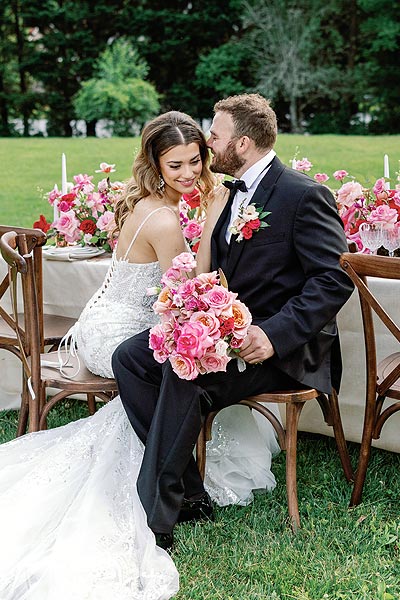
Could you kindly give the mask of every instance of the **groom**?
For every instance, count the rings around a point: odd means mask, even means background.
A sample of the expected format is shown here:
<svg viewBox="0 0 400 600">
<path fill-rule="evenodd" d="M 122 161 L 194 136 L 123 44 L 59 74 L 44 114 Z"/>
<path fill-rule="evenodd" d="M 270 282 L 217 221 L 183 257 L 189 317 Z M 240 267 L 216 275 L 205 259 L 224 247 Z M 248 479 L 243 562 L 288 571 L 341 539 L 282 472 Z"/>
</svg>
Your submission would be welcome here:
<svg viewBox="0 0 400 600">
<path fill-rule="evenodd" d="M 217 221 L 211 237 L 211 262 L 213 271 L 222 266 L 230 287 L 250 309 L 254 320 L 239 355 L 249 364 L 243 372 L 238 372 L 236 360 L 228 363 L 227 372 L 202 375 L 193 381 L 180 380 L 172 370 L 169 361 L 161 365 L 155 361 L 148 345 L 148 331 L 137 335 L 121 344 L 113 355 L 113 368 L 123 404 L 134 429 L 145 445 L 145 452 L 137 484 L 139 495 L 158 544 L 164 548 L 172 546 L 172 533 L 175 523 L 202 515 L 212 516 L 212 509 L 192 454 L 200 430 L 202 411 L 235 404 L 245 397 L 263 392 L 309 386 L 330 394 L 332 386 L 339 389 L 341 373 L 340 349 L 335 316 L 352 292 L 352 284 L 339 265 L 339 256 L 348 249 L 342 227 L 331 192 L 307 176 L 284 166 L 273 151 L 277 133 L 276 116 L 268 101 L 258 94 L 245 94 L 218 101 L 208 143 L 212 156 L 211 170 L 241 179 L 231 189 L 228 201 Z M 247 230 L 242 241 L 229 229 L 244 208 L 254 212 L 253 206 L 263 208 L 266 227 Z"/>
</svg>

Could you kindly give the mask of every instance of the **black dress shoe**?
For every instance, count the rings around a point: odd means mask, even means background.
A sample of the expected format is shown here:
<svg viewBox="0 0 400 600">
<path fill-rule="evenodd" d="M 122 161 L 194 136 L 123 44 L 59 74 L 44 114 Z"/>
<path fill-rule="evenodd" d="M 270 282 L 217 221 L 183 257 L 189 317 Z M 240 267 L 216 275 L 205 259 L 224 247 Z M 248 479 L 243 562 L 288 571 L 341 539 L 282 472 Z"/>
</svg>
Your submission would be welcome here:
<svg viewBox="0 0 400 600">
<path fill-rule="evenodd" d="M 173 547 L 173 534 L 171 533 L 154 533 L 156 541 L 156 545 L 165 550 L 169 552 L 171 552 Z"/>
<path fill-rule="evenodd" d="M 178 518 L 178 523 L 204 520 L 214 521 L 214 514 L 211 499 L 208 493 L 205 492 L 198 500 L 192 500 L 184 499 Z"/>
</svg>

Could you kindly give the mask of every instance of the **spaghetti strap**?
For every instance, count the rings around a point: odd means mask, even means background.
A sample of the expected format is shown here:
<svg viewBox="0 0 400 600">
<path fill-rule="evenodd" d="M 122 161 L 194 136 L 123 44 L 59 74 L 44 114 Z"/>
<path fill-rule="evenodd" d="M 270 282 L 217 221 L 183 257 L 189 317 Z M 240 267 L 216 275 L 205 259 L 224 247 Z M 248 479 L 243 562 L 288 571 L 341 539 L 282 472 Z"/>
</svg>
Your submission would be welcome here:
<svg viewBox="0 0 400 600">
<path fill-rule="evenodd" d="M 127 250 L 124 255 L 123 260 L 127 260 L 126 259 L 141 230 L 147 221 L 152 215 L 165 208 L 171 212 L 175 215 L 174 211 L 169 207 L 167 206 L 161 206 L 148 214 L 139 226 L 130 243 Z"/>
</svg>

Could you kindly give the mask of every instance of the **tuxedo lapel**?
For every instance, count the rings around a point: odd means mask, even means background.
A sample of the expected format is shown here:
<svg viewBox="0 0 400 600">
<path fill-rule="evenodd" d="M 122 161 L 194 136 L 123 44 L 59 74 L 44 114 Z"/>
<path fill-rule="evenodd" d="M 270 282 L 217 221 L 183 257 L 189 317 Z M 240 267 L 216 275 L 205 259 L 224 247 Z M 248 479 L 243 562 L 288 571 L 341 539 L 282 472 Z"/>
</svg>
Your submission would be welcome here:
<svg viewBox="0 0 400 600">
<path fill-rule="evenodd" d="M 270 198 L 274 190 L 277 181 L 285 167 L 277 157 L 275 157 L 270 168 L 259 184 L 255 192 L 254 193 L 250 203 L 263 208 L 263 210 L 266 209 Z M 228 262 L 225 274 L 229 283 L 229 279 L 233 273 L 244 249 L 247 243 L 251 243 L 250 240 L 243 240 L 240 242 L 236 242 L 236 236 L 232 236 L 230 242 L 230 249 Z M 254 234 L 256 237 L 257 233 Z"/>
</svg>

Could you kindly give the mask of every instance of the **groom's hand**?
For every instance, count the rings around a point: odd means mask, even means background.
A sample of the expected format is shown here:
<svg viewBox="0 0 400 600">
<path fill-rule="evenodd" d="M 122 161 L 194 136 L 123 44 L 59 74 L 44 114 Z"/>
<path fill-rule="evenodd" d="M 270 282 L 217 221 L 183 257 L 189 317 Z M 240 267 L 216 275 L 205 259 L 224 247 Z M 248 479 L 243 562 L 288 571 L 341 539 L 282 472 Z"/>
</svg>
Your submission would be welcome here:
<svg viewBox="0 0 400 600">
<path fill-rule="evenodd" d="M 259 326 L 251 325 L 249 328 L 247 337 L 245 339 L 240 351 L 239 356 L 249 363 L 254 364 L 261 363 L 274 355 L 275 351 L 267 335 Z"/>
</svg>

